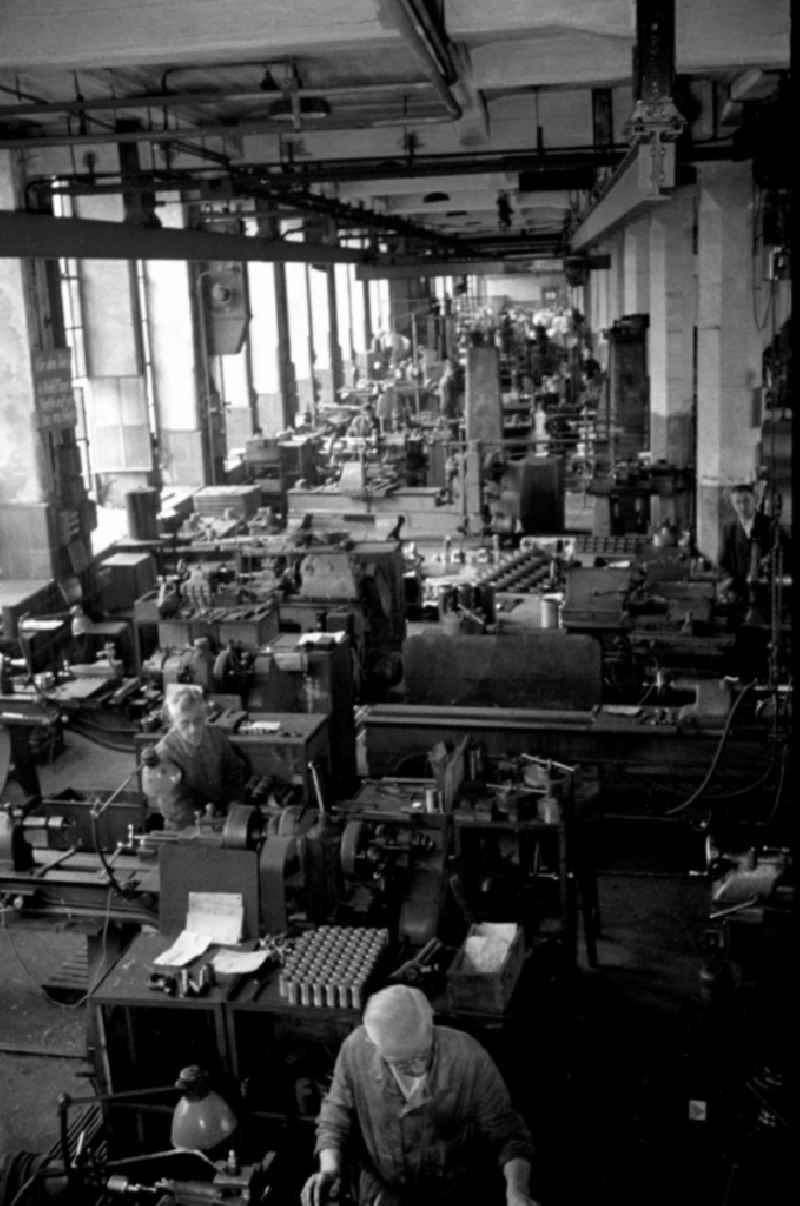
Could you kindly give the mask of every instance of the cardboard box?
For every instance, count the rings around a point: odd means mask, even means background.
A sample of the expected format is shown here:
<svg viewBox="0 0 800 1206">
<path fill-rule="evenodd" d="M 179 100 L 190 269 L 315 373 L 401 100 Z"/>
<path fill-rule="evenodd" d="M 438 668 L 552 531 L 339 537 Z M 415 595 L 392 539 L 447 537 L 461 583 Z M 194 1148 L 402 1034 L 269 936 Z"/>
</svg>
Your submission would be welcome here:
<svg viewBox="0 0 800 1206">
<path fill-rule="evenodd" d="M 470 927 L 467 938 L 455 957 L 447 974 L 447 996 L 450 1009 L 460 1012 L 487 1013 L 497 1015 L 504 1013 L 510 1001 L 523 966 L 525 955 L 523 931 L 519 925 L 480 923 Z M 496 970 L 480 971 L 474 968 L 468 954 L 471 939 L 492 938 L 506 932 L 510 929 L 514 932 L 502 963 Z"/>
</svg>

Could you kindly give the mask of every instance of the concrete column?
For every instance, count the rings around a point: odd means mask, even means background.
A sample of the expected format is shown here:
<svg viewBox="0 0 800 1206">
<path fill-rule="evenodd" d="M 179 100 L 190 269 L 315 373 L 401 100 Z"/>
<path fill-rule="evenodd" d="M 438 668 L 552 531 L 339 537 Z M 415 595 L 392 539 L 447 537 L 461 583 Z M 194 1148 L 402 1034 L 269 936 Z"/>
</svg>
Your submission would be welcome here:
<svg viewBox="0 0 800 1206">
<path fill-rule="evenodd" d="M 276 339 L 275 354 L 277 397 L 269 390 L 262 399 L 258 384 L 260 418 L 262 426 L 267 432 L 294 427 L 294 418 L 298 408 L 296 377 L 292 355 L 287 298 L 286 264 L 277 261 L 271 266 L 272 276 L 269 301 L 274 302 L 274 326 Z M 275 215 L 268 211 L 258 214 L 258 233 L 267 238 L 279 237 L 280 221 Z"/>
<path fill-rule="evenodd" d="M 281 262 L 274 262 L 274 288 L 276 311 L 278 343 L 276 349 L 282 408 L 282 417 L 283 427 L 294 428 L 294 417 L 298 409 L 297 388 L 291 346 L 288 315 L 286 272 L 286 265 Z"/>
<path fill-rule="evenodd" d="M 424 325 L 424 319 L 429 310 L 431 298 L 429 278 L 410 277 L 390 280 L 389 285 L 390 307 L 390 318 L 392 329 L 411 339 L 412 331 L 412 315 L 417 315 L 418 323 Z"/>
<path fill-rule="evenodd" d="M 625 306 L 625 240 L 624 231 L 620 230 L 611 240 L 610 252 L 611 256 L 610 288 L 609 299 L 609 326 L 626 313 Z"/>
<path fill-rule="evenodd" d="M 619 239 L 613 237 L 597 247 L 597 254 L 608 254 L 611 259 L 610 267 L 591 274 L 597 277 L 596 307 L 597 319 L 594 331 L 596 338 L 595 353 L 604 371 L 608 369 L 608 342 L 605 334 L 620 314 L 619 304 L 621 271 L 620 267 L 621 255 Z"/>
<path fill-rule="evenodd" d="M 159 458 L 165 485 L 201 485 L 203 481 L 203 441 L 198 394 L 198 368 L 194 335 L 190 272 L 187 262 L 147 261 L 146 268 L 150 339 L 159 440 Z M 185 224 L 183 207 L 177 199 L 162 201 L 157 212 L 164 228 L 182 228 Z"/>
<path fill-rule="evenodd" d="M 649 215 L 625 227 L 623 235 L 623 314 L 630 315 L 648 313 L 650 305 L 650 219 Z"/>
<path fill-rule="evenodd" d="M 477 346 L 468 348 L 466 367 L 465 396 L 465 420 L 467 441 L 480 441 L 497 445 L 504 437 L 502 397 L 500 387 L 499 353 L 496 347 Z"/>
<path fill-rule="evenodd" d="M 756 327 L 752 299 L 752 187 L 750 163 L 705 164 L 700 168 L 698 222 L 698 382 L 697 456 L 698 466 L 697 535 L 700 550 L 715 561 L 718 556 L 721 528 L 729 513 L 724 490 L 739 481 L 753 481 L 759 428 L 752 426 L 751 390 L 753 381 L 761 379 L 761 352 L 763 340 Z"/>
<path fill-rule="evenodd" d="M 3 403 L 0 413 L 0 573 L 6 578 L 49 579 L 53 571 L 50 544 L 48 509 L 45 502 L 38 459 L 35 419 L 35 395 L 31 350 L 35 341 L 34 304 L 25 262 L 19 259 L 0 258 L 0 377 L 2 381 Z M 14 153 L 0 149 L 0 208 L 12 210 L 18 207 L 20 179 Z"/>
<path fill-rule="evenodd" d="M 591 297 L 590 310 L 590 323 L 594 339 L 594 344 L 596 355 L 603 331 L 607 326 L 607 302 L 609 269 L 597 269 L 590 273 L 589 281 Z"/>
<path fill-rule="evenodd" d="M 339 336 L 339 328 L 335 272 L 333 264 L 325 268 L 325 277 L 329 323 L 328 328 L 328 340 L 330 371 L 330 389 L 326 396 L 326 400 L 336 401 L 338 391 L 344 384 L 344 376 L 343 361 Z"/>
<path fill-rule="evenodd" d="M 694 188 L 680 191 L 668 204 L 654 210 L 650 221 L 649 240 L 650 283 L 648 308 L 650 313 L 649 344 L 650 378 L 650 448 L 654 459 L 663 459 L 680 467 L 690 466 L 693 460 L 692 389 L 693 329 L 696 316 L 696 281 L 692 239 Z"/>
</svg>

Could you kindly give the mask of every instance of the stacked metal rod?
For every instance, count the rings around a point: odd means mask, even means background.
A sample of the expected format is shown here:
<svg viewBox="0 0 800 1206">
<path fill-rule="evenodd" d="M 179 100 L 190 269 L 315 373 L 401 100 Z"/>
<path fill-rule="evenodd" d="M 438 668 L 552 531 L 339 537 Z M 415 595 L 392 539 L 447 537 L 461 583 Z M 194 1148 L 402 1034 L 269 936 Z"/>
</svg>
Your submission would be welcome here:
<svg viewBox="0 0 800 1206">
<path fill-rule="evenodd" d="M 524 593 L 547 588 L 550 583 L 551 571 L 551 558 L 541 550 L 518 553 L 502 563 L 482 579 L 481 586 L 490 588 L 495 592 L 505 592 Z"/>
<path fill-rule="evenodd" d="M 291 1005 L 316 1007 L 360 1009 L 364 1006 L 366 987 L 389 940 L 388 930 L 356 927 L 322 926 L 299 937 L 281 970 L 279 981 L 280 996 Z"/>
</svg>

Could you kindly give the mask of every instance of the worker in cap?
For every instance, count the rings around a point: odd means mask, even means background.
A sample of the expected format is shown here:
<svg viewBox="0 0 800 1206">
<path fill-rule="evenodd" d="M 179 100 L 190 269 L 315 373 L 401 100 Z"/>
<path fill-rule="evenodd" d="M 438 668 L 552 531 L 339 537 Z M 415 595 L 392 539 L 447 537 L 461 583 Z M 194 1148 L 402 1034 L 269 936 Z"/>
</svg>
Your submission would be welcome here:
<svg viewBox="0 0 800 1206">
<path fill-rule="evenodd" d="M 320 1167 L 307 1181 L 302 1192 L 302 1206 L 323 1206 L 340 1177 L 348 1177 L 357 1206 L 458 1206 L 478 1200 L 484 1206 L 535 1206 L 529 1187 L 533 1151 L 529 1131 L 513 1107 L 500 1073 L 484 1048 L 468 1034 L 434 1024 L 432 1008 L 422 991 L 396 984 L 369 997 L 361 1025 L 345 1039 L 337 1057 L 331 1086 L 320 1108 L 315 1149 Z"/>
</svg>

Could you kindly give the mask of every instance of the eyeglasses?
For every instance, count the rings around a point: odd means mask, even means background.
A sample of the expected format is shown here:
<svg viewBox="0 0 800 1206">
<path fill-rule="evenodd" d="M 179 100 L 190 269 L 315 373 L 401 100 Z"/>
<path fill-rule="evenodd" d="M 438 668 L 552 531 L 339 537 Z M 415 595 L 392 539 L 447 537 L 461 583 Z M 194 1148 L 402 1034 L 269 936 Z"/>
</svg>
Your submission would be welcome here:
<svg viewBox="0 0 800 1206">
<path fill-rule="evenodd" d="M 419 1056 L 402 1059 L 387 1059 L 387 1063 L 397 1072 L 402 1075 L 413 1076 L 421 1076 L 426 1072 L 428 1065 L 428 1054 Z"/>
</svg>

